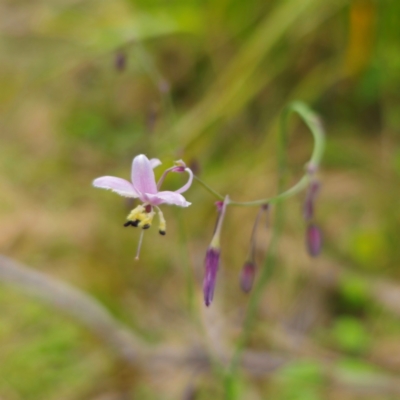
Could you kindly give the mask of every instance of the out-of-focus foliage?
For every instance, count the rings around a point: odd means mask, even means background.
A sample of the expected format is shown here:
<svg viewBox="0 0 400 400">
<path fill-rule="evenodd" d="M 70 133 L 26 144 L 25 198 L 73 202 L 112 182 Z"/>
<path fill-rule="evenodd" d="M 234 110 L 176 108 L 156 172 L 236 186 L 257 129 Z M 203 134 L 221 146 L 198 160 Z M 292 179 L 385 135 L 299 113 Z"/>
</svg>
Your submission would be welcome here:
<svg viewBox="0 0 400 400">
<path fill-rule="evenodd" d="M 134 261 L 139 232 L 121 227 L 133 203 L 90 186 L 97 176 L 112 175 L 128 178 L 133 156 L 141 153 L 161 159 L 166 167 L 181 157 L 213 188 L 240 201 L 274 195 L 276 187 L 276 144 L 280 111 L 295 98 L 306 102 L 322 117 L 327 134 L 326 156 L 320 174 L 322 189 L 317 203 L 316 218 L 324 233 L 324 249 L 320 257 L 311 261 L 304 250 L 305 224 L 301 216 L 302 195 L 285 203 L 285 223 L 274 270 L 261 301 L 255 326 L 250 333 L 248 348 L 257 351 L 274 350 L 294 357 L 294 362 L 269 376 L 255 377 L 240 372 L 234 389 L 237 399 L 394 399 L 393 386 L 379 381 L 380 392 L 351 390 L 367 382 L 375 385 L 375 373 L 394 375 L 400 373 L 399 348 L 400 323 L 396 298 L 389 298 L 373 284 L 399 282 L 400 170 L 400 51 L 400 2 L 393 0 L 251 0 L 177 1 L 153 0 L 3 0 L 0 6 L 0 188 L 0 251 L 93 294 L 112 314 L 150 344 L 192 346 L 212 342 L 210 326 L 217 329 L 227 347 L 235 345 L 249 298 L 239 291 L 238 276 L 246 258 L 255 209 L 229 209 L 222 237 L 222 260 L 213 307 L 205 312 L 200 289 L 204 256 L 215 222 L 214 197 L 195 184 L 186 195 L 193 204 L 187 209 L 163 208 L 168 224 L 167 237 L 158 236 L 156 228 L 146 232 L 140 262 Z M 14 289 L 0 285 L 0 398 L 8 400 L 127 399 L 178 399 L 195 392 L 198 399 L 224 399 L 223 376 L 213 369 L 203 374 L 188 367 L 165 372 L 133 370 L 122 364 L 80 325 Z M 301 175 L 311 150 L 311 140 L 304 126 L 294 121 L 288 151 L 290 185 Z M 257 251 L 259 268 L 268 246 L 269 232 L 261 228 Z M 164 186 L 173 189 L 182 184 L 180 175 L 167 178 Z"/>
</svg>

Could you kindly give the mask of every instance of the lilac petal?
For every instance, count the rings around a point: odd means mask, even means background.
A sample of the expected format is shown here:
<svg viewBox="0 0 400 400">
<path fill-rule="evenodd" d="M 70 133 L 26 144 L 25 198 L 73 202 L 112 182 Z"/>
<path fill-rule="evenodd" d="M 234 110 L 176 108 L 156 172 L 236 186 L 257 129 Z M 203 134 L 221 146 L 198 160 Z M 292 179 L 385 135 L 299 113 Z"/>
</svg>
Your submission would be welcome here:
<svg viewBox="0 0 400 400">
<path fill-rule="evenodd" d="M 132 165 L 132 171 L 131 176 L 133 185 L 136 190 L 141 193 L 145 193 L 156 194 L 157 190 L 154 173 L 152 167 L 151 163 L 145 155 L 139 155 L 134 158 Z"/>
<path fill-rule="evenodd" d="M 143 202 L 147 202 L 153 205 L 157 206 L 164 203 L 169 204 L 176 205 L 182 207 L 188 207 L 191 203 L 186 201 L 186 199 L 181 195 L 175 192 L 169 191 L 163 191 L 156 194 L 152 194 L 146 193 L 142 194 L 140 198 Z"/>
<path fill-rule="evenodd" d="M 97 178 L 93 182 L 93 186 L 99 188 L 108 189 L 113 191 L 125 197 L 131 197 L 135 198 L 139 196 L 139 195 L 131 183 L 124 179 L 116 177 L 110 176 L 105 176 Z"/>
<path fill-rule="evenodd" d="M 205 262 L 205 274 L 203 284 L 203 289 L 204 299 L 206 306 L 209 306 L 213 300 L 216 281 L 217 274 L 219 265 L 220 251 L 212 247 L 207 250 Z"/>
<path fill-rule="evenodd" d="M 189 189 L 192 183 L 193 179 L 193 175 L 192 171 L 188 168 L 185 168 L 185 171 L 189 174 L 189 178 L 186 184 L 179 189 L 174 192 L 178 193 L 182 193 Z"/>
<path fill-rule="evenodd" d="M 320 230 L 318 226 L 313 224 L 311 224 L 307 227 L 306 238 L 306 243 L 308 251 L 310 255 L 310 256 L 315 257 L 320 253 L 322 245 L 322 235 Z"/>
<path fill-rule="evenodd" d="M 158 159 L 154 158 L 149 160 L 150 162 L 150 164 L 153 169 L 162 164 L 162 162 Z"/>
</svg>

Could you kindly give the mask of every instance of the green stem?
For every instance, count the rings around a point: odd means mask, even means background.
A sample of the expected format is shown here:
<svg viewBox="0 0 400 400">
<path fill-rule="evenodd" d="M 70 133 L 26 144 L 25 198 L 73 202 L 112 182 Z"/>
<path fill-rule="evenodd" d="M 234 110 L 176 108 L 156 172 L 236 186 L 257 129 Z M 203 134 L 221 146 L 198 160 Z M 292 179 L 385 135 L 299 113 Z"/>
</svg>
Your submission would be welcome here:
<svg viewBox="0 0 400 400">
<path fill-rule="evenodd" d="M 288 121 L 292 113 L 297 113 L 312 133 L 314 141 L 313 151 L 310 159 L 306 166 L 306 173 L 296 184 L 286 191 L 272 197 L 246 202 L 241 202 L 230 200 L 228 205 L 237 206 L 259 206 L 265 204 L 274 204 L 291 197 L 300 192 L 307 187 L 311 175 L 317 170 L 322 158 L 325 146 L 325 136 L 320 122 L 318 117 L 308 106 L 301 102 L 297 101 L 290 104 L 283 110 L 281 122 L 281 133 L 280 140 L 283 142 L 280 148 L 283 152 L 286 144 L 286 132 L 288 132 Z M 196 181 L 200 183 L 204 188 L 220 200 L 224 200 L 224 197 L 201 180 L 195 176 Z M 278 157 L 283 158 L 282 153 Z"/>
</svg>

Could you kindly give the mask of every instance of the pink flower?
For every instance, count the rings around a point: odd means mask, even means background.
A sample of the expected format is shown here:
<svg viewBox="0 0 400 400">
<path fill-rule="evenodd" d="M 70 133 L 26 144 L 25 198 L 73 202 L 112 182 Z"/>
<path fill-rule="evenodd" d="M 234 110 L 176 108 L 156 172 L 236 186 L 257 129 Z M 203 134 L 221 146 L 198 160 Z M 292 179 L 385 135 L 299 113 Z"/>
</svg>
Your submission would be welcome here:
<svg viewBox="0 0 400 400">
<path fill-rule="evenodd" d="M 100 188 L 111 190 L 124 197 L 138 198 L 144 203 L 154 206 L 158 206 L 165 203 L 185 207 L 190 205 L 180 193 L 185 192 L 191 185 L 193 179 L 193 175 L 191 169 L 187 168 L 180 162 L 179 166 L 173 167 L 169 171 L 181 172 L 186 171 L 189 175 L 189 179 L 187 183 L 179 189 L 175 191 L 159 191 L 155 179 L 153 169 L 162 163 L 157 159 L 149 159 L 144 155 L 138 155 L 133 159 L 131 174 L 131 182 L 121 178 L 110 176 L 106 176 L 98 178 L 93 181 L 93 186 Z"/>
<path fill-rule="evenodd" d="M 151 226 L 155 213 L 154 209 L 157 210 L 159 221 L 159 230 L 160 234 L 165 235 L 166 231 L 166 222 L 162 212 L 158 206 L 162 204 L 167 204 L 176 205 L 182 207 L 187 207 L 191 204 L 180 194 L 186 191 L 190 187 L 193 180 L 193 172 L 188 168 L 182 160 L 176 161 L 176 165 L 166 170 L 156 185 L 153 169 L 162 163 L 157 159 L 149 159 L 144 155 L 138 155 L 133 160 L 131 174 L 131 182 L 121 178 L 110 176 L 106 176 L 98 178 L 93 181 L 93 186 L 104 189 L 108 189 L 124 197 L 137 198 L 143 203 L 131 211 L 124 226 L 132 226 L 147 229 Z M 175 191 L 159 191 L 160 187 L 163 182 L 165 177 L 170 172 L 187 172 L 189 175 L 189 181 L 179 189 Z M 138 246 L 137 259 L 138 257 L 143 236 L 143 231 Z"/>
</svg>

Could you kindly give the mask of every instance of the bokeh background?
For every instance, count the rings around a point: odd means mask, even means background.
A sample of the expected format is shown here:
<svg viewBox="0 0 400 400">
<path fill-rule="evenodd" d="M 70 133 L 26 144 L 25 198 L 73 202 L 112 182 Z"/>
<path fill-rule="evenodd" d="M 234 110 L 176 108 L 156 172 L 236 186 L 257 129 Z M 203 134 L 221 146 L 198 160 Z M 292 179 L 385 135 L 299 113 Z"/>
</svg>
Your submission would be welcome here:
<svg viewBox="0 0 400 400">
<path fill-rule="evenodd" d="M 98 335 L 81 320 L 13 284 L 0 281 L 0 400 L 250 399 L 301 400 L 336 399 L 398 399 L 400 395 L 400 249 L 399 245 L 400 203 L 400 101 L 400 3 L 395 0 L 216 0 L 212 1 L 160 0 L 1 0 L 0 7 L 0 219 L 0 252 L 36 271 L 67 283 L 91 296 L 138 340 L 135 350 L 143 356 L 130 363 Z M 316 206 L 316 220 L 325 237 L 321 256 L 311 260 L 305 249 L 305 224 L 301 211 L 305 192 L 284 203 L 284 223 L 268 281 L 259 300 L 243 353 L 250 361 L 235 372 L 233 382 L 227 386 L 224 365 L 240 337 L 250 297 L 240 291 L 238 277 L 247 255 L 250 235 L 257 208 L 229 208 L 222 235 L 222 260 L 214 303 L 206 310 L 201 293 L 204 257 L 215 224 L 215 198 L 196 183 L 186 194 L 191 208 L 163 207 L 169 229 L 164 238 L 153 228 L 146 232 L 140 261 L 134 261 L 139 231 L 121 227 L 132 204 L 112 193 L 91 188 L 92 179 L 106 174 L 129 178 L 132 158 L 141 153 L 161 159 L 165 168 L 182 157 L 202 179 L 218 191 L 240 201 L 275 195 L 277 184 L 277 140 L 280 112 L 291 100 L 303 100 L 321 116 L 326 130 L 327 148 L 319 176 L 323 186 Z M 312 149 L 312 138 L 298 118 L 293 117 L 288 148 L 288 187 L 299 179 Z M 257 244 L 257 265 L 261 270 L 272 231 L 261 224 Z M 166 179 L 165 187 L 175 189 L 187 179 L 177 174 Z"/>
</svg>

